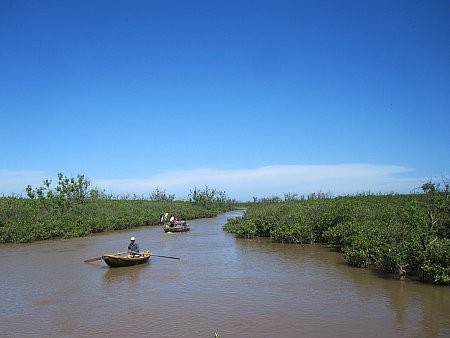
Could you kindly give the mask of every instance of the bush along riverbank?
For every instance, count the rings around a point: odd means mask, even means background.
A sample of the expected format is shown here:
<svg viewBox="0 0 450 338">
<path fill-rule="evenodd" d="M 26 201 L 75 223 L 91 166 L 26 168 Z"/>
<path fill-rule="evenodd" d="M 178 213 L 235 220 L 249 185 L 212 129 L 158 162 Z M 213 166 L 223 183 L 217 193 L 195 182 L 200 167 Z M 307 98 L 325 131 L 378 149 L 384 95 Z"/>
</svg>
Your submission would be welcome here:
<svg viewBox="0 0 450 338">
<path fill-rule="evenodd" d="M 42 186 L 34 188 L 27 185 L 27 198 L 19 197 L 0 197 L 0 243 L 20 243 L 57 238 L 65 238 L 85 236 L 94 233 L 143 226 L 152 226 L 160 224 L 161 213 L 173 213 L 179 218 L 188 220 L 198 218 L 213 217 L 220 213 L 237 209 L 237 203 L 227 197 L 224 192 L 206 187 L 202 189 L 193 188 L 187 201 L 175 201 L 174 196 L 168 195 L 163 191 L 155 190 L 147 198 L 136 196 L 123 196 L 117 197 L 105 194 L 97 189 L 91 189 L 89 181 L 82 175 L 72 178 L 67 177 L 62 174 L 58 174 L 58 183 L 53 189 L 51 181 L 45 180 Z"/>
<path fill-rule="evenodd" d="M 243 238 L 270 237 L 273 241 L 292 243 L 323 243 L 335 247 L 343 253 L 348 264 L 358 267 L 364 268 L 370 265 L 381 271 L 396 274 L 399 279 L 404 279 L 407 275 L 422 281 L 445 285 L 450 285 L 450 197 L 448 183 L 443 187 L 429 182 L 422 185 L 422 193 L 407 195 L 367 195 L 330 198 L 317 198 L 308 200 L 268 201 L 250 204 L 243 218 L 231 219 L 223 226 L 225 230 Z"/>
</svg>

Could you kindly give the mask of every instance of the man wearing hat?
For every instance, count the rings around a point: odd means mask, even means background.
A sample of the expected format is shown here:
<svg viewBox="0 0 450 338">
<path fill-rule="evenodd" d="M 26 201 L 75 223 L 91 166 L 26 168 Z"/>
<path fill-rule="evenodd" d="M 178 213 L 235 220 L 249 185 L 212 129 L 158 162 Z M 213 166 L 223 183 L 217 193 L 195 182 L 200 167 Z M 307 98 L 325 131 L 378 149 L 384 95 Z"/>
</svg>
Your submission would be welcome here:
<svg viewBox="0 0 450 338">
<path fill-rule="evenodd" d="M 135 237 L 131 237 L 130 241 L 131 241 L 129 245 L 128 246 L 128 251 L 129 255 L 135 255 L 139 254 L 139 246 L 137 242 L 136 244 Z"/>
</svg>

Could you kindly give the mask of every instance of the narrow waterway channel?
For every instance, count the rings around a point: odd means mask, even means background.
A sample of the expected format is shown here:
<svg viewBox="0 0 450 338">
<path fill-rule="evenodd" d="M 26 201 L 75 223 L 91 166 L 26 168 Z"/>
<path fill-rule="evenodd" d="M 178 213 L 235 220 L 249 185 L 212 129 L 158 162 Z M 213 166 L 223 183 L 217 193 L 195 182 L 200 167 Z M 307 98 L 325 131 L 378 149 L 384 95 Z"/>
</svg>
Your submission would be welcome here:
<svg viewBox="0 0 450 338">
<path fill-rule="evenodd" d="M 213 337 L 215 332 L 224 337 L 450 337 L 450 288 L 425 285 L 409 280 L 401 282 L 389 276 L 381 276 L 367 269 L 358 269 L 347 266 L 340 254 L 320 245 L 294 245 L 273 243 L 268 240 L 243 240 L 223 231 L 222 226 L 228 218 L 238 216 L 241 211 L 226 213 L 210 219 L 191 220 L 191 232 L 167 234 L 159 227 L 145 227 L 96 235 L 85 238 L 49 241 L 17 245 L 0 245 L 0 316 L 0 337 Z M 85 259 L 119 251 L 126 251 L 130 236 L 135 236 L 142 250 L 151 250 L 154 254 L 180 257 L 180 260 L 152 257 L 149 264 L 133 267 L 110 269 L 104 262 L 82 263 Z"/>
</svg>

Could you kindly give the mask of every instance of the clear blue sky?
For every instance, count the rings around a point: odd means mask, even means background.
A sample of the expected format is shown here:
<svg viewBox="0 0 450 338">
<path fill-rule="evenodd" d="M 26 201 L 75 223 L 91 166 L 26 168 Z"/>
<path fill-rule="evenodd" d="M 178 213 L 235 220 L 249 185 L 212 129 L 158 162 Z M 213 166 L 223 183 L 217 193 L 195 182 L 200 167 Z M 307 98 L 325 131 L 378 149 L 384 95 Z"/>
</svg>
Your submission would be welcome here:
<svg viewBox="0 0 450 338">
<path fill-rule="evenodd" d="M 243 0 L 209 1 L 46 1 L 0 0 L 0 194 L 24 194 L 25 185 L 40 186 L 45 178 L 55 178 L 58 171 L 68 176 L 85 175 L 98 187 L 115 194 L 129 193 L 147 196 L 156 188 L 185 199 L 191 189 L 209 187 L 225 191 L 229 197 L 241 200 L 295 193 L 330 192 L 335 195 L 367 191 L 408 193 L 425 181 L 449 179 L 450 169 L 450 1 L 425 0 L 421 1 L 300 1 L 249 1 Z"/>
</svg>

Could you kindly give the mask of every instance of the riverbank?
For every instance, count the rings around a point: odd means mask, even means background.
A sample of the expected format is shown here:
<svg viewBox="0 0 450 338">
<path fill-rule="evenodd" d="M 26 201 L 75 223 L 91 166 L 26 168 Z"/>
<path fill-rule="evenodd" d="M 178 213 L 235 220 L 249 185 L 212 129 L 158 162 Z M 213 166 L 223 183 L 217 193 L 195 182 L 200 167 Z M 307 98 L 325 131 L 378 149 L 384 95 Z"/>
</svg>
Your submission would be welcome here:
<svg viewBox="0 0 450 338">
<path fill-rule="evenodd" d="M 0 243 L 21 243 L 58 238 L 68 238 L 85 236 L 95 233 L 145 226 L 154 226 L 160 224 L 161 213 L 175 214 L 178 218 L 187 220 L 201 218 L 210 218 L 227 211 L 237 209 L 236 203 L 215 203 L 205 206 L 184 201 L 117 200 L 107 199 L 87 199 L 68 208 L 57 204 L 43 203 L 39 200 L 26 198 L 2 197 L 0 201 Z"/>
<path fill-rule="evenodd" d="M 407 274 L 414 276 L 423 281 L 446 285 L 450 285 L 450 200 L 448 191 L 428 191 L 424 194 L 351 196 L 334 198 L 323 198 L 308 200 L 278 201 L 251 204 L 242 218 L 231 220 L 224 226 L 225 230 L 244 238 L 269 237 L 274 241 L 285 243 L 322 243 L 334 246 L 343 253 L 348 265 L 363 268 L 373 266 L 381 271 L 399 275 L 398 279 L 404 279 Z"/>
</svg>

